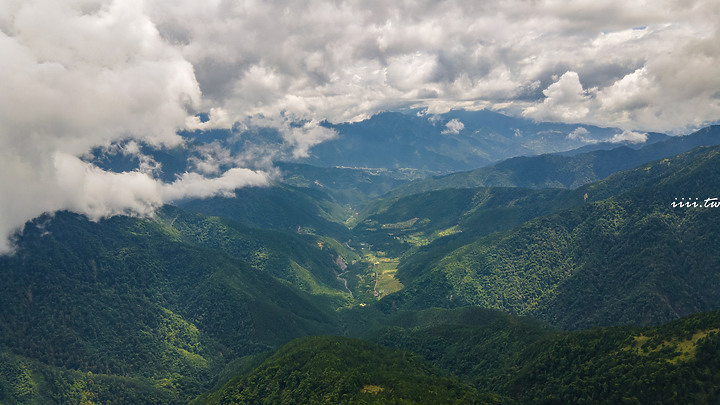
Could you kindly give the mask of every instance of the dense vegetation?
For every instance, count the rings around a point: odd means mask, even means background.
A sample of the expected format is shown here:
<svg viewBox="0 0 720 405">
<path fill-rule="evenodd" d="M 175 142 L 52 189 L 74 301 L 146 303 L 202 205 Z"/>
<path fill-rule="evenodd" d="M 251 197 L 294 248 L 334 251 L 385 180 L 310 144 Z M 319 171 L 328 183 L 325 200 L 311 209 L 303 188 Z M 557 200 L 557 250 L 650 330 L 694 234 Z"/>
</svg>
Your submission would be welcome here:
<svg viewBox="0 0 720 405">
<path fill-rule="evenodd" d="M 357 255 L 329 237 L 310 234 L 284 233 L 273 231 L 249 228 L 242 224 L 221 218 L 194 214 L 171 206 L 165 206 L 158 213 L 157 220 L 172 237 L 188 243 L 218 250 L 244 261 L 256 269 L 288 282 L 305 291 L 318 294 L 338 295 L 340 286 L 336 277 L 339 268 L 336 262 L 339 257 L 349 260 L 357 259 Z"/>
<path fill-rule="evenodd" d="M 177 393 L 174 386 L 153 383 L 147 379 L 134 377 L 124 377 L 116 375 L 98 374 L 45 365 L 37 361 L 24 358 L 5 352 L 0 355 L 0 404 L 87 404 L 102 403 L 157 404 L 178 402 Z"/>
<path fill-rule="evenodd" d="M 431 310 L 429 315 L 435 322 L 387 327 L 372 339 L 387 346 L 416 352 L 444 370 L 453 372 L 464 381 L 472 383 L 480 392 L 493 392 L 501 397 L 512 398 L 522 403 L 714 403 L 720 395 L 720 362 L 717 355 L 720 344 L 720 312 L 712 312 L 693 315 L 659 327 L 621 327 L 599 328 L 569 333 L 554 332 L 529 319 L 517 318 L 472 308 L 463 308 L 449 311 Z"/>
<path fill-rule="evenodd" d="M 717 209 L 672 207 L 675 198 L 682 196 L 712 196 L 720 192 L 720 149 L 715 147 L 697 150 L 613 176 L 586 189 L 589 194 L 603 196 L 632 184 L 633 188 L 614 196 L 532 220 L 512 230 L 479 238 L 456 249 L 430 265 L 417 269 L 401 268 L 398 274 L 411 273 L 414 283 L 392 299 L 394 304 L 407 308 L 474 305 L 536 316 L 560 327 L 574 329 L 613 324 L 650 324 L 668 321 L 695 312 L 720 308 L 720 294 L 708 287 L 720 283 L 720 275 L 717 271 L 720 252 L 717 243 L 719 219 Z"/>
<path fill-rule="evenodd" d="M 450 310 L 434 309 L 400 314 L 376 320 L 383 324 L 366 331 L 366 338 L 387 347 L 404 351 L 392 351 L 358 340 L 323 337 L 299 339 L 276 351 L 260 365 L 232 378 L 220 389 L 196 401 L 202 403 L 375 403 L 400 402 L 404 399 L 416 403 L 653 403 L 713 403 L 719 396 L 720 364 L 716 355 L 720 344 L 720 312 L 693 315 L 658 327 L 614 327 L 567 333 L 558 332 L 533 319 L 515 317 L 495 311 L 469 307 Z M 444 372 L 456 375 L 460 383 L 431 368 L 418 356 L 410 353 L 416 353 Z"/>
<path fill-rule="evenodd" d="M 393 189 L 414 179 L 424 178 L 427 174 L 422 171 L 414 169 L 357 168 L 339 167 L 318 167 L 304 164 L 282 162 L 277 165 L 281 172 L 281 181 L 286 184 L 303 188 L 320 189 L 332 196 L 340 204 L 345 205 L 358 206 L 372 199 L 382 196 Z"/>
<path fill-rule="evenodd" d="M 320 295 L 311 295 L 272 274 L 285 275 L 291 268 L 302 274 L 302 267 L 282 264 L 287 257 L 263 244 L 251 252 L 258 257 L 251 265 L 226 253 L 183 241 L 193 238 L 209 240 L 221 234 L 241 243 L 238 229 L 214 227 L 203 224 L 204 236 L 182 231 L 193 228 L 190 220 L 177 216 L 172 228 L 167 222 L 117 217 L 97 224 L 66 213 L 58 213 L 53 219 L 45 218 L 28 226 L 14 256 L 0 258 L 3 281 L 0 285 L 0 345 L 4 351 L 51 366 L 48 370 L 66 369 L 142 380 L 142 384 L 125 384 L 129 387 L 151 387 L 176 401 L 183 402 L 204 390 L 227 361 L 240 356 L 261 352 L 297 337 L 321 333 L 335 333 L 339 330 L 333 309 L 345 301 L 340 291 L 334 294 L 327 284 Z M 65 395 L 63 385 L 36 383 L 43 402 L 57 395 Z M 316 253 L 332 264 L 331 255 L 315 247 Z M 298 277 L 307 281 L 322 280 L 307 273 Z M 244 243 L 263 240 L 260 236 L 246 236 Z M 79 381 L 76 374 L 61 373 L 61 377 Z M 296 237 L 292 242 L 298 251 L 304 242 Z M 302 263 L 302 255 L 297 255 L 294 263 Z"/>
<path fill-rule="evenodd" d="M 660 142 L 643 148 L 514 159 L 495 166 L 513 186 L 522 178 L 528 187 L 555 185 L 563 188 L 480 187 L 446 178 L 444 186 L 471 185 L 414 194 L 391 193 L 370 202 L 360 194 L 379 195 L 417 175 L 418 171 L 328 168 L 283 164 L 287 184 L 238 190 L 234 199 L 218 198 L 164 207 L 151 219 L 120 217 L 94 222 L 64 211 L 28 223 L 13 255 L 0 257 L 0 403 L 311 403 L 564 403 L 573 402 L 640 403 L 715 403 L 720 396 L 719 315 L 720 302 L 719 208 L 677 207 L 675 198 L 711 198 L 720 195 L 720 147 L 703 148 L 609 176 L 605 180 L 570 189 L 656 155 L 717 138 L 718 126 L 691 136 Z M 467 131 L 473 127 L 471 116 L 463 117 Z M 382 115 L 371 125 L 384 125 Z M 172 168 L 173 155 L 163 159 Z"/>
<path fill-rule="evenodd" d="M 549 189 L 537 190 L 518 188 L 499 188 L 451 189 L 438 190 L 400 198 L 390 197 L 376 200 L 358 215 L 353 232 L 355 237 L 373 244 L 378 249 L 399 256 L 413 247 L 405 256 L 411 257 L 424 250 L 418 248 L 438 241 L 437 245 L 444 245 L 450 241 L 461 240 L 466 241 L 472 238 L 515 227 L 531 219 L 557 211 L 561 209 L 581 205 L 583 201 L 583 192 L 576 190 Z"/>
<path fill-rule="evenodd" d="M 716 312 L 691 316 L 657 328 L 623 328 L 619 327 L 596 329 L 558 336 L 531 348 L 535 352 L 502 391 L 524 402 L 533 403 L 576 402 L 629 403 L 683 403 L 706 404 L 715 403 L 720 395 L 720 362 L 717 355 L 720 344 L 720 315 Z"/>
<path fill-rule="evenodd" d="M 311 337 L 296 340 L 282 347 L 249 374 L 232 379 L 219 391 L 211 394 L 201 402 L 211 404 L 293 404 L 297 403 L 312 404 L 339 403 L 368 404 L 403 403 L 432 404 L 467 404 L 482 403 L 474 388 L 442 375 L 418 356 L 408 352 L 393 350 L 360 340 L 335 337 Z M 493 397 L 488 397 L 483 403 L 487 403 Z"/>
<path fill-rule="evenodd" d="M 300 188 L 280 184 L 273 187 L 249 187 L 236 190 L 234 197 L 217 197 L 180 202 L 179 206 L 187 210 L 230 219 L 252 227 L 280 230 L 285 232 L 327 235 L 342 240 L 349 237 L 348 229 L 342 224 L 350 214 L 349 210 L 335 201 L 332 197 L 320 189 Z"/>
</svg>

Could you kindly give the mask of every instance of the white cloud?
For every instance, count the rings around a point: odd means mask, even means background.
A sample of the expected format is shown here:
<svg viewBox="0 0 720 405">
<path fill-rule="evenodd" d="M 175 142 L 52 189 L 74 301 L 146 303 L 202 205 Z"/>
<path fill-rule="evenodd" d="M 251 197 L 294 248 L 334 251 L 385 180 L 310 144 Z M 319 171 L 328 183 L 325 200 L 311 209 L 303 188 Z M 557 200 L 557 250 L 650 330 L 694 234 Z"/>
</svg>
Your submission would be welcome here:
<svg viewBox="0 0 720 405">
<path fill-rule="evenodd" d="M 310 148 L 315 145 L 320 143 L 337 137 L 337 132 L 333 129 L 321 126 L 315 121 L 311 121 L 304 124 L 302 127 L 292 126 L 287 123 L 279 129 L 285 142 L 292 147 L 292 154 L 294 158 L 308 157 Z"/>
<path fill-rule="evenodd" d="M 190 130 L 197 130 L 226 129 L 232 129 L 234 122 L 230 117 L 227 111 L 221 108 L 211 108 L 209 112 L 207 121 L 203 122 L 201 120 L 198 116 L 188 116 L 185 121 L 185 127 Z"/>
<path fill-rule="evenodd" d="M 12 179 L 5 176 L 0 177 L 0 187 L 13 193 L 2 193 L 0 211 L 0 231 L 4 235 L 0 240 L 0 253 L 12 252 L 11 235 L 20 229 L 26 221 L 42 214 L 62 210 L 67 210 L 85 215 L 93 221 L 116 215 L 150 216 L 161 204 L 184 198 L 205 198 L 217 195 L 231 195 L 236 188 L 247 186 L 263 186 L 268 184 L 268 173 L 238 168 L 230 169 L 218 177 L 208 178 L 195 173 L 186 173 L 173 183 L 165 183 L 139 171 L 116 173 L 105 171 L 70 154 L 58 152 L 53 156 L 52 165 L 45 165 L 44 170 L 30 169 L 17 160 L 11 166 L 14 170 Z"/>
<path fill-rule="evenodd" d="M 231 154 L 229 150 L 223 147 L 216 142 L 214 142 L 196 147 L 194 151 L 196 154 L 188 158 L 188 162 L 191 167 L 201 173 L 212 175 L 214 175 L 220 172 L 221 166 L 234 165 L 236 164 L 236 158 Z"/>
<path fill-rule="evenodd" d="M 610 2 L 578 1 L 568 4 L 554 0 L 526 1 L 490 1 L 475 5 L 461 0 L 389 2 L 351 0 L 340 3 L 317 0 L 254 2 L 132 1 L 87 0 L 35 1 L 7 3 L 0 12 L 0 26 L 7 35 L 40 33 L 72 46 L 67 48 L 87 50 L 112 69 L 136 52 L 172 55 L 192 69 L 204 97 L 191 97 L 203 111 L 212 111 L 207 124 L 191 118 L 186 125 L 193 129 L 226 128 L 248 116 L 289 114 L 305 119 L 339 121 L 363 119 L 377 112 L 404 106 L 426 105 L 432 113 L 465 107 L 524 106 L 531 116 L 573 121 L 585 118 L 604 125 L 629 125 L 628 121 L 637 120 L 642 128 L 680 131 L 720 117 L 717 89 L 718 35 L 720 8 L 717 2 L 695 2 L 691 8 L 682 0 L 664 0 L 650 7 L 645 1 Z M 622 115 L 615 110 L 626 77 L 641 69 L 649 84 L 661 94 L 644 107 L 632 108 Z M 578 89 L 551 87 L 558 76 L 564 85 L 576 84 L 565 73 L 574 72 L 589 92 L 590 99 L 560 100 L 551 95 L 549 104 L 539 91 L 566 91 Z M 73 50 L 53 51 L 46 40 L 33 42 L 31 49 L 50 50 L 54 58 L 73 56 Z M 121 35 L 111 29 L 133 27 Z M 683 106 L 698 105 L 694 113 Z"/>
<path fill-rule="evenodd" d="M 183 140 L 177 134 L 194 108 L 200 107 L 201 92 L 195 77 L 193 65 L 186 60 L 181 50 L 163 39 L 140 1 L 35 1 L 5 2 L 0 5 L 0 90 L 0 244 L 0 254 L 12 250 L 10 238 L 27 221 L 47 212 L 70 210 L 95 219 L 118 214 L 148 215 L 159 205 L 179 195 L 210 195 L 213 191 L 224 192 L 232 185 L 257 184 L 263 173 L 227 172 L 218 179 L 192 178 L 167 185 L 152 177 L 160 166 L 152 158 L 140 152 L 138 141 L 157 146 L 182 144 Z M 119 143 L 121 153 L 137 157 L 141 164 L 136 172 L 110 173 L 78 159 L 96 147 L 107 147 Z"/>
<path fill-rule="evenodd" d="M 549 86 L 543 92 L 545 98 L 542 103 L 531 106 L 522 111 L 524 116 L 538 120 L 569 122 L 581 122 L 588 116 L 590 97 L 587 91 L 583 89 L 576 72 L 568 71 L 561 76 L 556 82 Z"/>
<path fill-rule="evenodd" d="M 361 119 L 379 111 L 416 104 L 429 106 L 431 112 L 444 112 L 451 108 L 503 105 L 510 100 L 520 105 L 538 96 L 538 89 L 547 89 L 553 78 L 571 70 L 591 89 L 608 87 L 636 69 L 662 61 L 670 44 L 681 55 L 692 51 L 691 42 L 704 41 L 711 61 L 719 59 L 710 39 L 717 36 L 718 7 L 707 1 L 690 7 L 680 0 L 667 0 L 650 8 L 644 1 L 610 2 L 579 1 L 569 4 L 552 0 L 469 3 L 461 1 L 429 2 L 331 2 L 314 0 L 261 3 L 229 3 L 153 2 L 150 13 L 163 34 L 181 43 L 185 57 L 194 64 L 208 106 L 222 105 L 237 118 L 260 113 L 267 115 L 284 111 L 310 119 L 337 121 Z M 584 109 L 567 107 L 556 117 L 579 117 Z M 718 117 L 717 106 L 706 107 L 703 119 Z M 666 67 L 676 72 L 685 69 L 680 58 Z M 612 116 L 592 116 L 612 126 Z M 712 80 L 706 70 L 699 76 L 704 80 Z M 671 126 L 683 127 L 678 120 Z M 707 99 L 707 94 L 693 98 Z"/>
<path fill-rule="evenodd" d="M 20 229 L 26 221 L 45 213 L 66 210 L 85 215 L 93 221 L 116 215 L 150 216 L 162 204 L 185 198 L 205 198 L 217 195 L 230 196 L 236 188 L 247 186 L 263 186 L 268 184 L 268 173 L 238 168 L 230 169 L 218 177 L 208 178 L 195 173 L 186 173 L 173 183 L 165 183 L 139 171 L 116 173 L 106 171 L 66 153 L 58 152 L 53 156 L 53 163 L 40 173 L 25 171 L 18 165 L 15 180 L 21 180 L 23 176 L 33 180 L 23 184 L 23 190 L 3 197 L 3 204 L 0 208 L 0 231 L 4 233 L 0 241 L 0 253 L 12 252 L 11 235 Z M 1 186 L 12 186 L 6 177 L 0 177 Z"/>
<path fill-rule="evenodd" d="M 464 129 L 464 125 L 460 120 L 456 119 L 452 119 L 446 123 L 446 129 L 445 129 L 440 133 L 445 134 L 453 134 L 457 135 L 458 134 Z"/>
<path fill-rule="evenodd" d="M 268 186 L 268 177 L 266 173 L 251 170 L 243 168 L 232 168 L 227 171 L 221 176 L 213 178 L 207 178 L 197 173 L 186 173 L 173 183 L 160 185 L 161 195 L 164 201 L 173 201 L 188 198 L 206 198 L 218 195 L 229 197 L 234 196 L 234 190 L 241 187 L 252 186 Z"/>
<path fill-rule="evenodd" d="M 568 139 L 575 140 L 582 139 L 589 134 L 589 132 L 586 128 L 582 127 L 578 127 L 572 131 L 567 135 Z"/>
<path fill-rule="evenodd" d="M 616 122 L 626 125 L 637 121 L 637 114 L 650 106 L 653 101 L 653 98 L 658 96 L 656 87 L 654 81 L 647 68 L 641 68 L 617 81 L 611 86 L 609 86 L 598 93 L 599 108 L 606 114 L 613 117 Z"/>
<path fill-rule="evenodd" d="M 56 148 L 71 153 L 83 153 L 89 145 L 108 143 L 118 138 L 120 133 L 130 133 L 154 144 L 176 144 L 181 141 L 174 131 L 186 120 L 187 108 L 199 104 L 200 90 L 194 76 L 192 64 L 185 60 L 180 51 L 165 44 L 149 18 L 131 2 L 117 2 L 103 7 L 93 15 L 83 14 L 78 4 L 46 1 L 20 3 L 9 33 L 0 32 L 0 53 L 4 62 L 2 68 L 3 80 L 0 84 L 0 93 L 8 96 L 0 98 L 0 115 L 2 139 L 36 136 L 34 147 Z"/>
<path fill-rule="evenodd" d="M 427 110 L 423 110 L 418 112 L 418 116 L 422 116 L 426 114 L 428 122 L 435 126 L 442 120 L 442 116 L 435 114 L 427 114 Z"/>
<path fill-rule="evenodd" d="M 626 130 L 622 132 L 614 135 L 607 141 L 615 143 L 627 142 L 632 143 L 641 143 L 647 141 L 647 133 L 643 133 Z"/>
<path fill-rule="evenodd" d="M 123 145 L 117 145 L 121 153 L 126 156 L 132 157 L 137 159 L 139 163 L 138 166 L 137 171 L 147 174 L 151 176 L 158 175 L 161 171 L 162 165 L 151 156 L 143 153 L 140 146 L 136 141 L 132 140 Z"/>
<path fill-rule="evenodd" d="M 582 142 L 591 144 L 598 143 L 598 141 L 587 136 L 591 133 L 584 127 L 577 127 L 567 135 L 567 138 L 571 140 L 578 140 Z"/>
<path fill-rule="evenodd" d="M 105 171 L 68 154 L 58 153 L 54 156 L 55 179 L 48 179 L 46 186 L 55 194 L 53 202 L 56 206 L 47 211 L 65 209 L 86 215 L 91 219 L 95 220 L 115 215 L 127 215 L 132 214 L 149 215 L 164 202 L 158 188 L 158 182 L 146 174 L 139 172 L 114 173 Z"/>
</svg>

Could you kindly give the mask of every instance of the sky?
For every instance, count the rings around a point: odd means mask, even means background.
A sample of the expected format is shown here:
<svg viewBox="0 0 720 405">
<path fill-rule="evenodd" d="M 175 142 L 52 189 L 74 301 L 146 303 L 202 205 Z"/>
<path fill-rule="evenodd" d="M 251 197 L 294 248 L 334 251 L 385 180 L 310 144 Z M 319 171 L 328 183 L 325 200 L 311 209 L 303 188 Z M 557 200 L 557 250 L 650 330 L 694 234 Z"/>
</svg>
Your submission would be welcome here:
<svg viewBox="0 0 720 405">
<path fill-rule="evenodd" d="M 713 0 L 618 0 L 359 1 L 35 0 L 1 0 L 0 9 L 0 254 L 13 251 L 12 237 L 29 220 L 49 211 L 68 210 L 96 219 L 118 214 L 149 215 L 161 204 L 182 198 L 230 195 L 235 187 L 267 184 L 270 172 L 244 168 L 241 163 L 223 173 L 210 163 L 167 184 L 156 177 L 151 160 L 140 153 L 139 143 L 160 148 L 182 146 L 185 141 L 177 131 L 259 125 L 277 127 L 293 157 L 307 156 L 313 146 L 337 135 L 318 123 L 358 121 L 382 111 L 424 107 L 431 115 L 455 108 L 491 109 L 530 119 L 617 127 L 629 131 L 657 131 L 682 134 L 720 119 L 720 2 Z M 131 173 L 110 173 L 82 160 L 95 147 L 117 147 L 147 163 Z M 196 114 L 209 112 L 209 120 L 201 123 Z"/>
</svg>

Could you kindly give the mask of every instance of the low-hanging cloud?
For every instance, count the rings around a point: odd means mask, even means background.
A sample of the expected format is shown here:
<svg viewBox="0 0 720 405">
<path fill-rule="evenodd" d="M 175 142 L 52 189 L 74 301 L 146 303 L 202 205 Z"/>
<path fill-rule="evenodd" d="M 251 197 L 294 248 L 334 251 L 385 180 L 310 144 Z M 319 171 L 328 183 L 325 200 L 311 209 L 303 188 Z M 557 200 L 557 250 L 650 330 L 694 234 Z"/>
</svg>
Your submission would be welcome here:
<svg viewBox="0 0 720 405">
<path fill-rule="evenodd" d="M 592 144 L 600 142 L 599 141 L 589 137 L 590 132 L 585 128 L 580 126 L 576 128 L 567 135 L 567 138 L 571 140 L 578 140 L 585 143 Z"/>
<path fill-rule="evenodd" d="M 305 123 L 302 127 L 286 125 L 280 127 L 281 134 L 286 143 L 292 147 L 292 154 L 294 158 L 309 157 L 309 152 L 311 147 L 322 142 L 336 138 L 338 135 L 334 129 L 324 127 L 315 121 Z"/>
<path fill-rule="evenodd" d="M 268 177 L 266 173 L 243 168 L 233 168 L 228 170 L 218 177 L 207 178 L 197 173 L 185 173 L 173 183 L 167 184 L 162 184 L 160 188 L 163 201 L 174 201 L 189 198 L 206 198 L 218 195 L 226 197 L 233 197 L 235 189 L 248 186 L 264 186 L 268 184 Z"/>
<path fill-rule="evenodd" d="M 619 143 L 623 142 L 636 143 L 641 143 L 647 141 L 647 133 L 644 133 L 627 130 L 624 130 L 623 132 L 613 135 L 608 141 L 612 143 Z"/>
<path fill-rule="evenodd" d="M 234 168 L 211 179 L 189 173 L 169 185 L 153 177 L 160 166 L 152 158 L 141 153 L 137 142 L 158 147 L 182 145 L 184 141 L 176 132 L 185 125 L 188 115 L 200 105 L 201 93 L 192 64 L 187 61 L 180 50 L 163 39 L 140 1 L 38 1 L 4 2 L 0 7 L 0 91 L 0 194 L 0 254 L 12 251 L 11 237 L 28 221 L 42 214 L 62 210 L 69 210 L 97 219 L 115 215 L 150 215 L 161 204 L 180 198 L 226 194 L 234 187 L 263 184 L 267 181 L 266 173 Z M 108 147 L 121 141 L 120 153 L 136 156 L 140 163 L 135 171 L 119 173 L 105 171 L 78 158 L 96 147 Z"/>
<path fill-rule="evenodd" d="M 440 133 L 445 134 L 452 134 L 456 135 L 460 133 L 464 128 L 465 127 L 463 123 L 459 120 L 457 119 L 452 119 L 446 123 L 446 128 Z"/>
</svg>

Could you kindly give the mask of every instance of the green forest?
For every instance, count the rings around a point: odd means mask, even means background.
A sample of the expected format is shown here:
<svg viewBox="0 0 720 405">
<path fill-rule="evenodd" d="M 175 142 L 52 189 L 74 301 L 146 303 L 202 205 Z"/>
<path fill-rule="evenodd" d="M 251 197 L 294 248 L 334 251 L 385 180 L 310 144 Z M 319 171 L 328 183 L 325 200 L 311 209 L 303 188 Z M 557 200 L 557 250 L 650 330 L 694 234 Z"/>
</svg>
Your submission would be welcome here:
<svg viewBox="0 0 720 405">
<path fill-rule="evenodd" d="M 671 139 L 642 148 L 516 159 L 446 178 L 420 179 L 418 172 L 283 165 L 285 179 L 267 187 L 237 189 L 235 198 L 217 197 L 165 205 L 149 218 L 118 216 L 96 222 L 66 211 L 43 215 L 25 226 L 12 255 L 0 256 L 0 404 L 82 404 L 407 403 L 448 404 L 683 403 L 712 404 L 720 401 L 720 208 L 673 206 L 677 198 L 720 197 L 720 148 Z M 719 126 L 695 134 L 700 140 L 720 133 Z"/>
</svg>

